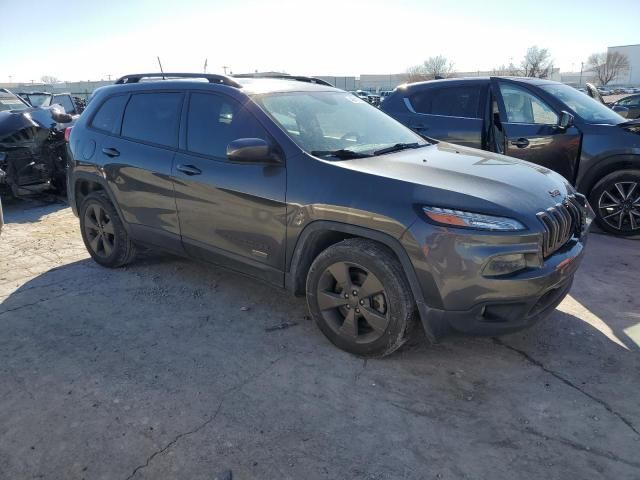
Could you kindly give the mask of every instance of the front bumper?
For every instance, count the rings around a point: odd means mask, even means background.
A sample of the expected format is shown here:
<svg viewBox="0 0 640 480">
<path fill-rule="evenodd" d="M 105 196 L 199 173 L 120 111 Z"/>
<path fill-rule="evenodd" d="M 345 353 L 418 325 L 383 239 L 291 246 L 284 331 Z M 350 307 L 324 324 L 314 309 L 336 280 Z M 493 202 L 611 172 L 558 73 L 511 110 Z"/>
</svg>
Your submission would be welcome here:
<svg viewBox="0 0 640 480">
<path fill-rule="evenodd" d="M 438 323 L 440 332 L 452 329 L 462 333 L 474 335 L 486 335 L 490 336 L 505 334 L 527 328 L 550 315 L 569 292 L 573 282 L 573 275 L 562 282 L 549 288 L 545 293 L 540 296 L 509 301 L 499 302 L 482 303 L 467 311 L 461 311 L 430 309 L 431 322 Z"/>
<path fill-rule="evenodd" d="M 441 337 L 454 330 L 469 334 L 486 335 L 497 335 L 523 329 L 548 316 L 569 292 L 576 272 L 583 258 L 587 237 L 586 230 L 578 237 L 573 237 L 561 248 L 545 260 L 540 254 L 538 266 L 532 266 L 515 273 L 499 277 L 483 276 L 482 271 L 488 259 L 496 255 L 518 252 L 533 255 L 540 250 L 540 235 L 535 233 L 508 235 L 485 234 L 433 226 L 419 221 L 403 239 L 406 247 L 412 252 L 411 256 L 424 296 L 424 305 L 419 304 L 422 320 L 428 335 L 433 338 Z M 415 238 L 424 239 L 419 244 L 407 240 Z"/>
</svg>

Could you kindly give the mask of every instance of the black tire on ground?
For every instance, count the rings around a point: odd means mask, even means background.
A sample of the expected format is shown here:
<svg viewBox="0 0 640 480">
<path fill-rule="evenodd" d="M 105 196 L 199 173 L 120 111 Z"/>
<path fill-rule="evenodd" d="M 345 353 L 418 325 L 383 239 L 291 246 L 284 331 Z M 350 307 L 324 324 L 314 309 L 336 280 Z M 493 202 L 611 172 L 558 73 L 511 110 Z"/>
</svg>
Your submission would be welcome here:
<svg viewBox="0 0 640 480">
<path fill-rule="evenodd" d="M 116 210 L 104 192 L 95 192 L 88 195 L 83 199 L 79 212 L 81 233 L 85 246 L 94 260 L 101 265 L 111 268 L 121 267 L 133 261 L 136 254 L 136 247 L 131 241 L 120 219 Z"/>
<path fill-rule="evenodd" d="M 640 235 L 640 170 L 629 169 L 614 172 L 604 177 L 594 186 L 589 196 L 590 203 L 596 214 L 596 222 L 600 228 L 610 233 L 625 236 Z"/>
<path fill-rule="evenodd" d="M 309 310 L 319 328 L 334 345 L 355 355 L 371 357 L 379 357 L 391 354 L 406 342 L 417 317 L 417 310 L 410 287 L 399 262 L 393 253 L 385 246 L 367 239 L 354 238 L 342 241 L 321 252 L 312 264 L 308 273 L 306 287 Z"/>
</svg>

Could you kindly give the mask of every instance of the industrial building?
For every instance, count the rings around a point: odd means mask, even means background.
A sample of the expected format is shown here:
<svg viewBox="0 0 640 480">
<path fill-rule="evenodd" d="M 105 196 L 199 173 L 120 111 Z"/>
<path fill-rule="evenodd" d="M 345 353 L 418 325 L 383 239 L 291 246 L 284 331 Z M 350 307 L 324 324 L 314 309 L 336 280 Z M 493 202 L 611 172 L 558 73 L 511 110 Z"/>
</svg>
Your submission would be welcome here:
<svg viewBox="0 0 640 480">
<path fill-rule="evenodd" d="M 617 52 L 626 55 L 629 61 L 629 70 L 623 74 L 618 78 L 614 79 L 610 84 L 611 85 L 640 86 L 640 44 L 633 44 L 635 45 L 613 46 L 608 48 L 608 53 Z"/>
</svg>

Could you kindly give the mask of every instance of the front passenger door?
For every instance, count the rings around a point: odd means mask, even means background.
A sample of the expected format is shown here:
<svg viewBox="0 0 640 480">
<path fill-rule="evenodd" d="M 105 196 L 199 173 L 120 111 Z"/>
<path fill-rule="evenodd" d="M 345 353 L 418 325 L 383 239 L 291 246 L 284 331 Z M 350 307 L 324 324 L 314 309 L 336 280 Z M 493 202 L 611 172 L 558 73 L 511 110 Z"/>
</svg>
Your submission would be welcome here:
<svg viewBox="0 0 640 480">
<path fill-rule="evenodd" d="M 492 79 L 492 89 L 497 96 L 500 113 L 498 128 L 504 136 L 503 154 L 532 162 L 558 172 L 571 182 L 575 181 L 581 138 L 581 133 L 574 125 L 564 130 L 558 126 L 559 114 L 543 100 L 531 91 L 523 86 L 507 80 Z"/>
<path fill-rule="evenodd" d="M 273 141 L 252 113 L 233 99 L 215 93 L 191 92 L 185 116 L 186 130 L 181 141 L 181 149 L 176 155 L 172 171 L 176 194 L 176 203 L 184 248 L 191 255 L 253 275 L 279 285 L 283 284 L 286 219 L 285 191 L 286 187 L 286 172 L 284 163 L 233 163 L 226 158 L 226 151 L 228 143 L 241 138 L 261 138 L 273 144 Z"/>
</svg>

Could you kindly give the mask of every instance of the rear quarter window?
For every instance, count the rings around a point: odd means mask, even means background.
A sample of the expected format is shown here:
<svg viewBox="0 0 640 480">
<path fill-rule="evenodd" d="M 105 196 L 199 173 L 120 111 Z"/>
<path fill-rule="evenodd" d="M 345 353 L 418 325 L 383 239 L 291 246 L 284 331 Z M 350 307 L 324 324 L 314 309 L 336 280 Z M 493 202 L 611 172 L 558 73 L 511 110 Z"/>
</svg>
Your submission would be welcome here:
<svg viewBox="0 0 640 480">
<path fill-rule="evenodd" d="M 119 95 L 107 99 L 98 109 L 91 122 L 91 126 L 96 129 L 109 133 L 115 133 L 119 125 L 121 119 L 128 95 Z"/>
<path fill-rule="evenodd" d="M 132 95 L 126 107 L 122 124 L 121 135 L 128 138 L 157 144 L 169 147 L 177 147 L 178 132 L 183 94 L 176 92 L 159 92 L 157 93 L 141 93 Z"/>
</svg>

